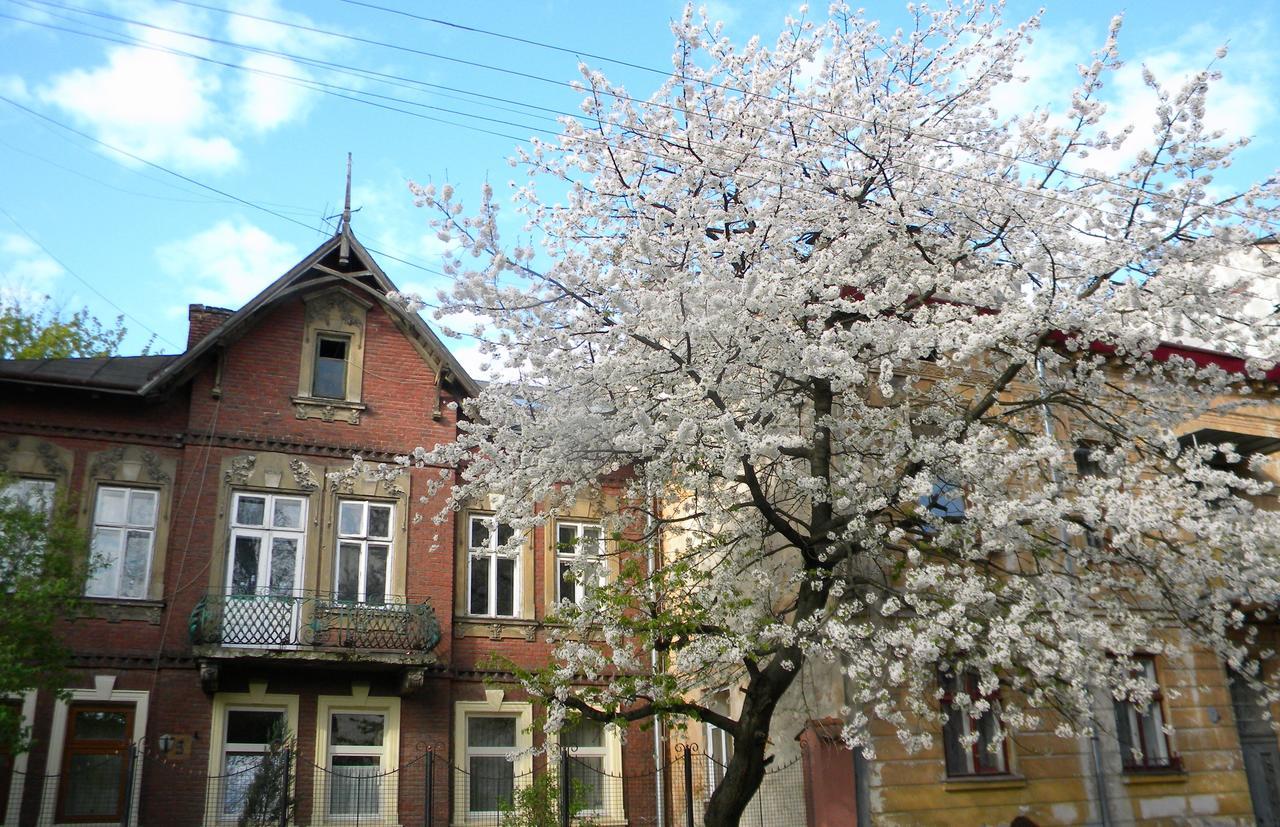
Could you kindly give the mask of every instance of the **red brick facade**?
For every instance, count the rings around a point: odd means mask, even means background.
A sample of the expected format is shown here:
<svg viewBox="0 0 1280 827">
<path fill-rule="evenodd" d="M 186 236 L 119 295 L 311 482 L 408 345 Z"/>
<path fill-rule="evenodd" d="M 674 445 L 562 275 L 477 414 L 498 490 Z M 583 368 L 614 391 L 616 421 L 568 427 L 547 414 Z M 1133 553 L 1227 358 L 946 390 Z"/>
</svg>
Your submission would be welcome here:
<svg viewBox="0 0 1280 827">
<path fill-rule="evenodd" d="M 346 268 L 337 261 L 338 235 L 238 313 L 193 305 L 187 355 L 169 361 L 125 391 L 96 379 L 82 382 L 20 378 L 0 368 L 0 470 L 52 480 L 90 532 L 102 517 L 95 514 L 99 489 L 157 492 L 149 580 L 129 596 L 90 598 L 84 616 L 68 619 L 60 631 L 73 653 L 71 704 L 105 703 L 145 714 L 133 823 L 147 825 L 218 824 L 220 793 L 210 791 L 208 777 L 221 766 L 218 714 L 237 706 L 295 704 L 293 824 L 336 823 L 315 809 L 324 756 L 316 748 L 328 725 L 319 718 L 322 698 L 354 697 L 351 707 L 383 703 L 398 713 L 397 755 L 381 766 L 400 766 L 397 811 L 376 824 L 459 824 L 459 792 L 443 765 L 458 756 L 455 702 L 486 702 L 486 690 L 503 689 L 505 702 L 519 702 L 523 694 L 487 668 L 494 652 L 531 667 L 546 661 L 544 537 L 535 538 L 527 561 L 534 573 L 534 614 L 513 625 L 478 634 L 475 622 L 456 627 L 459 527 L 455 518 L 436 523 L 448 489 L 422 500 L 441 469 L 415 469 L 391 484 L 357 483 L 354 489 L 324 475 L 348 466 L 354 453 L 373 463 L 452 439 L 457 419 L 449 404 L 465 395 L 471 381 L 433 338 L 379 299 L 389 283 L 359 245 Z M 268 640 L 240 648 L 198 636 L 199 618 L 225 631 L 230 608 L 229 544 L 234 496 L 247 493 L 256 497 L 284 496 L 307 505 L 294 559 L 296 584 L 322 591 L 336 590 L 336 504 L 344 499 L 387 503 L 395 509 L 386 578 L 387 601 L 429 605 L 441 634 L 427 652 L 363 645 L 352 622 L 339 621 L 320 643 L 275 647 Z M 326 409 L 325 400 L 297 401 L 315 348 L 307 337 L 317 329 L 310 301 L 335 289 L 351 296 L 364 318 L 347 321 L 348 370 L 361 372 L 358 395 Z M 41 691 L 34 704 L 32 749 L 14 782 L 9 824 L 51 824 L 62 792 L 43 775 L 64 770 L 49 754 L 69 749 L 55 719 L 68 717 L 68 705 Z M 622 746 L 624 774 L 645 774 L 648 782 L 626 784 L 630 823 L 648 823 L 654 811 L 652 739 L 637 730 Z M 319 634 L 322 603 L 296 603 L 297 634 Z M 375 589 L 374 550 L 361 567 L 361 589 Z M 436 764 L 429 794 L 425 769 L 428 750 Z M 342 293 L 330 312 L 348 314 Z"/>
</svg>

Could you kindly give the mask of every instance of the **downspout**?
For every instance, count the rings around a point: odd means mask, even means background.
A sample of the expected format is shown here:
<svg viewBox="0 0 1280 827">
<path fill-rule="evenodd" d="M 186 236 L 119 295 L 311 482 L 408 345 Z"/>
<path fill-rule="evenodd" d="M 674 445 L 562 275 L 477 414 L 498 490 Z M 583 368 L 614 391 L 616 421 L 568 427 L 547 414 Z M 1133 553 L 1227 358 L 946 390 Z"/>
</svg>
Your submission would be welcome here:
<svg viewBox="0 0 1280 827">
<path fill-rule="evenodd" d="M 655 774 L 656 827 L 665 827 L 664 775 L 663 770 L 665 753 L 663 742 L 663 730 L 662 715 L 657 715 L 653 729 L 653 741 Z M 654 531 L 655 527 L 654 512 L 656 505 L 652 492 L 650 481 L 646 479 L 646 497 L 649 508 L 646 518 L 646 533 L 648 537 L 646 552 L 651 595 L 655 603 L 657 596 L 655 579 L 658 540 Z M 651 647 L 651 674 L 656 676 L 659 666 L 659 658 L 656 647 Z"/>
<path fill-rule="evenodd" d="M 1091 723 L 1090 743 L 1094 774 L 1095 791 L 1099 807 L 1100 822 L 1103 827 L 1111 827 L 1111 821 L 1099 728 L 1096 716 L 1096 711 L 1091 709 L 1090 717 Z M 1055 439 L 1048 403 L 1042 403 L 1042 417 L 1045 434 L 1048 438 Z M 1042 394 L 1046 384 L 1046 369 L 1042 358 L 1037 354 L 1036 361 L 1037 376 Z M 1055 465 L 1052 469 L 1053 482 L 1061 489 L 1062 483 L 1061 470 Z M 1070 539 L 1064 526 L 1059 527 L 1060 536 L 1064 549 L 1069 545 Z M 1067 554 L 1066 566 L 1069 573 L 1074 572 L 1074 560 Z M 1087 686 L 1091 699 L 1095 695 L 1090 681 Z"/>
</svg>

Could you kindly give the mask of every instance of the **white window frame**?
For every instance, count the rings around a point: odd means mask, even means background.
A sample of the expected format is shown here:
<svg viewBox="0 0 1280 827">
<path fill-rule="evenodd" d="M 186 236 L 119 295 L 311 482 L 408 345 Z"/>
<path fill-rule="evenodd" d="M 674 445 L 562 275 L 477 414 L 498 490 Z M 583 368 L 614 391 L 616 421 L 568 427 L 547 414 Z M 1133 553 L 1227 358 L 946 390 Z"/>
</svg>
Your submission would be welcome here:
<svg viewBox="0 0 1280 827">
<path fill-rule="evenodd" d="M 328 727 L 328 747 L 325 766 L 330 774 L 338 773 L 334 766 L 334 759 L 348 757 L 377 758 L 377 775 L 382 776 L 382 782 L 386 782 L 389 778 L 385 757 L 387 742 L 390 736 L 388 729 L 388 716 L 385 711 L 378 709 L 356 708 L 330 708 L 322 723 Z M 337 745 L 332 742 L 333 718 L 340 714 L 354 714 L 380 717 L 382 721 L 382 745 Z M 370 819 L 377 820 L 383 815 L 383 800 L 386 793 L 381 782 L 378 788 L 378 797 L 374 802 L 374 809 L 357 813 L 332 813 L 332 787 L 327 792 L 324 811 L 326 819 L 336 821 L 348 819 L 368 823 Z"/>
<path fill-rule="evenodd" d="M 394 503 L 368 499 L 346 497 L 338 500 L 337 512 L 335 516 L 335 538 L 333 558 L 333 598 L 340 601 L 338 584 L 341 573 L 341 549 L 344 544 L 359 546 L 359 570 L 356 603 L 368 604 L 367 584 L 369 551 L 370 545 L 385 545 L 387 550 L 383 598 L 382 602 L 374 605 L 382 605 L 391 602 L 394 565 L 396 522 L 396 508 Z M 386 537 L 369 534 L 369 516 L 371 506 L 383 507 L 389 510 Z M 361 532 L 356 534 L 342 532 L 342 512 L 345 505 L 359 505 L 361 509 Z"/>
<path fill-rule="evenodd" d="M 315 338 L 315 350 L 313 356 L 311 381 L 308 394 L 314 399 L 329 399 L 346 400 L 350 398 L 349 389 L 349 381 L 352 368 L 352 336 L 348 333 L 338 333 L 326 331 L 317 331 Z M 333 357 L 321 357 L 320 352 L 323 342 L 340 342 L 343 347 L 343 368 L 341 393 L 337 395 L 323 395 L 318 393 L 316 388 L 322 358 L 331 359 Z"/>
<path fill-rule="evenodd" d="M 727 731 L 707 721 L 704 725 L 704 735 L 706 747 L 705 753 L 708 759 L 706 763 L 707 771 L 706 783 L 708 792 L 712 792 L 718 787 L 724 776 L 724 769 L 732 755 L 733 739 Z"/>
<path fill-rule="evenodd" d="M 312 802 L 313 825 L 349 825 L 357 823 L 364 827 L 371 825 L 389 826 L 398 824 L 399 794 L 399 762 L 401 698 L 386 696 L 369 696 L 369 683 L 353 682 L 351 694 L 339 696 L 322 695 L 317 698 L 314 763 L 332 771 L 332 757 L 347 755 L 378 756 L 381 779 L 379 789 L 379 814 L 331 814 L 331 791 L 328 785 L 320 782 L 323 773 L 316 772 L 313 785 Z M 347 714 L 380 715 L 383 719 L 383 742 L 381 746 L 368 747 L 342 746 L 336 747 L 331 744 L 333 714 Z"/>
<path fill-rule="evenodd" d="M 70 705 L 77 703 L 107 703 L 132 704 L 134 708 L 132 741 L 135 745 L 144 741 L 146 732 L 149 697 L 148 691 L 113 690 L 114 677 L 95 679 L 96 689 L 68 689 L 69 697 L 56 699 L 49 740 L 49 747 L 46 762 L 46 789 L 41 791 L 39 824 L 55 824 L 56 810 L 60 795 L 59 784 L 68 724 Z M 139 820 L 140 793 L 146 761 L 138 760 L 133 771 L 132 789 L 126 793 L 130 796 L 129 827 L 137 827 Z M 118 821 L 108 824 L 89 824 L 77 823 L 77 827 L 117 827 Z"/>
<path fill-rule="evenodd" d="M 227 760 L 228 753 L 268 755 L 271 745 L 242 742 L 230 742 L 225 739 L 229 731 L 229 722 L 232 714 L 238 712 L 264 712 L 279 713 L 285 722 L 286 732 L 282 734 L 287 738 L 293 733 L 288 732 L 289 708 L 285 705 L 272 706 L 268 705 L 252 705 L 240 703 L 224 705 L 221 713 L 223 738 L 218 753 L 218 776 L 227 776 Z M 236 822 L 241 814 L 229 814 L 225 812 L 225 803 L 226 789 L 225 784 L 217 795 L 215 820 L 225 823 Z"/>
<path fill-rule="evenodd" d="M 1129 744 L 1118 738 L 1124 772 L 1174 771 L 1181 767 L 1165 727 L 1165 717 L 1163 707 L 1164 694 L 1157 678 L 1154 656 L 1136 656 L 1136 660 L 1141 674 L 1154 688 L 1151 699 L 1145 709 L 1140 710 L 1136 704 L 1128 701 L 1117 702 L 1117 712 L 1123 711 L 1127 718 Z M 1143 736 L 1146 732 L 1154 734 L 1154 752 L 1147 754 Z M 1141 752 L 1141 758 L 1134 754 L 1134 748 Z"/>
<path fill-rule="evenodd" d="M 95 593 L 91 591 L 95 577 L 92 573 L 86 583 L 86 596 L 124 600 L 144 600 L 149 598 L 151 576 L 161 503 L 161 491 L 155 488 L 110 484 L 99 484 L 96 489 L 94 499 L 92 554 L 98 555 L 96 538 L 101 530 L 121 531 L 122 536 L 119 554 L 113 564 L 115 582 L 110 591 L 105 593 Z M 120 580 L 123 573 L 123 560 L 127 550 L 129 532 L 144 532 L 148 535 L 147 558 L 142 581 L 143 593 L 139 595 L 120 595 L 121 587 Z M 103 493 L 109 491 L 125 491 L 124 522 L 106 522 L 101 519 L 101 509 Z M 134 494 L 150 494 L 154 501 L 151 525 L 128 523 L 130 505 Z"/>
<path fill-rule="evenodd" d="M 471 756 L 512 758 L 513 777 L 518 779 L 532 771 L 532 708 L 530 704 L 519 702 L 502 702 L 502 690 L 485 690 L 489 700 L 481 702 L 459 702 L 455 704 L 455 764 L 469 770 Z M 468 741 L 468 720 L 473 717 L 512 718 L 516 721 L 516 747 L 470 747 Z M 492 822 L 495 811 L 470 811 L 470 786 L 467 782 L 457 793 L 455 822 L 479 822 L 487 824 Z"/>
<path fill-rule="evenodd" d="M 556 599 L 556 603 L 573 603 L 580 604 L 584 601 L 587 590 L 587 584 L 577 579 L 573 584 L 573 596 L 566 596 L 563 592 L 563 567 L 567 565 L 575 568 L 581 565 L 583 560 L 589 556 L 583 537 L 585 529 L 595 529 L 598 533 L 596 560 L 600 572 L 599 583 L 604 584 L 607 579 L 607 561 L 605 551 L 605 540 L 601 523 L 594 521 L 564 519 L 554 521 L 554 530 Z M 560 539 L 561 527 L 570 527 L 575 529 L 575 546 L 572 552 L 566 551 Z"/>
<path fill-rule="evenodd" d="M 470 514 L 466 526 L 466 540 L 468 548 L 467 573 L 467 588 L 464 596 L 467 614 L 474 617 L 517 618 L 521 616 L 521 553 L 517 552 L 502 552 L 498 550 L 502 524 L 494 524 L 492 515 Z M 475 561 L 480 557 L 488 560 L 488 604 L 486 612 L 474 612 L 471 597 Z M 511 612 L 507 614 L 498 613 L 498 579 L 497 572 L 499 560 L 513 560 Z M 485 527 L 488 531 L 488 544 L 484 547 L 471 546 L 472 527 L 475 522 L 486 523 Z"/>
<path fill-rule="evenodd" d="M 259 539 L 257 585 L 255 594 L 282 596 L 295 594 L 302 579 L 306 553 L 307 497 L 289 494 L 274 494 L 250 491 L 237 491 L 233 493 L 229 518 L 229 544 L 227 549 L 226 594 L 232 594 L 232 578 L 234 574 L 234 556 L 237 537 L 251 537 Z M 293 581 L 286 592 L 273 591 L 270 586 L 270 564 L 273 542 L 277 539 L 294 539 L 296 544 Z M 296 500 L 301 506 L 298 528 L 272 526 L 273 506 L 276 500 Z M 239 504 L 243 498 L 256 498 L 264 500 L 264 517 L 261 526 L 238 522 Z M 262 577 L 265 568 L 266 578 Z"/>
<path fill-rule="evenodd" d="M 613 815 L 610 804 L 618 803 L 613 801 L 613 795 L 622 791 L 611 789 L 610 778 L 620 775 L 611 755 L 611 740 L 616 740 L 616 736 L 611 725 L 592 722 L 600 725 L 601 733 L 601 744 L 597 746 L 579 746 L 570 749 L 568 756 L 569 761 L 591 758 L 600 759 L 602 784 L 601 791 L 601 808 L 585 808 L 576 814 L 582 816 L 593 817 Z"/>
<path fill-rule="evenodd" d="M 286 710 L 286 724 L 288 737 L 294 738 L 298 736 L 299 710 L 299 695 L 267 693 L 267 683 L 263 681 L 251 681 L 248 692 L 238 693 L 219 692 L 214 695 L 211 714 L 209 755 L 206 772 L 209 780 L 222 774 L 226 733 L 227 710 L 232 709 L 252 711 L 273 711 L 281 709 Z M 221 803 L 216 808 L 205 806 L 204 827 L 223 827 L 230 822 L 220 819 Z M 291 772 L 290 782 L 292 791 L 296 782 L 296 772 Z M 207 791 L 206 801 L 215 799 Z M 298 763 L 295 758 L 292 765 L 296 770 Z"/>
<path fill-rule="evenodd" d="M 621 787 L 611 789 L 609 779 L 622 778 L 622 739 L 620 729 L 611 723 L 603 725 L 603 742 L 601 747 L 577 747 L 571 754 L 576 757 L 602 757 L 602 771 L 606 780 L 602 798 L 603 807 L 599 809 L 585 809 L 579 814 L 590 819 L 593 823 L 603 825 L 626 825 L 624 796 Z M 552 748 L 553 758 L 558 761 L 560 732 L 549 735 L 548 742 Z M 559 773 L 559 767 L 553 768 Z"/>
</svg>

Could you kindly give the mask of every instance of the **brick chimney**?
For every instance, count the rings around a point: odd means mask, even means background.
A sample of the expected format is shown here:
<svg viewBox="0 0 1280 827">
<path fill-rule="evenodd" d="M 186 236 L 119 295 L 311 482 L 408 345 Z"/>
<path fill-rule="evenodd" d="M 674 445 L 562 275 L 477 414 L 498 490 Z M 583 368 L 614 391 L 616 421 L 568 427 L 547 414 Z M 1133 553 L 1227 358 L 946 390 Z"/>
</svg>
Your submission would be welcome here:
<svg viewBox="0 0 1280 827">
<path fill-rule="evenodd" d="M 228 309 L 197 304 L 191 304 L 189 308 L 189 331 L 187 349 L 189 350 L 216 329 L 232 315 L 233 311 Z"/>
</svg>

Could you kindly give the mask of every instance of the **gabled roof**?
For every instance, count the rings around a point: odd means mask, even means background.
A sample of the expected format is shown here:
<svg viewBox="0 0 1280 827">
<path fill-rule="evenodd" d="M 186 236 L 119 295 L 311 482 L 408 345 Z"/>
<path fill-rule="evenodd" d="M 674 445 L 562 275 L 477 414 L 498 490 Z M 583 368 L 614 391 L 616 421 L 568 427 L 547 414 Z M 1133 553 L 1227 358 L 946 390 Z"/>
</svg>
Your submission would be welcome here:
<svg viewBox="0 0 1280 827">
<path fill-rule="evenodd" d="M 216 347 L 232 342 L 242 336 L 279 300 L 306 290 L 337 285 L 346 285 L 367 300 L 381 304 L 393 318 L 403 323 L 406 331 L 443 367 L 441 381 L 454 381 L 468 397 L 479 394 L 479 386 L 418 314 L 409 313 L 386 297 L 397 288 L 346 225 L 340 231 L 319 246 L 290 270 L 231 315 L 219 326 L 170 364 L 149 379 L 138 391 L 143 394 L 153 393 L 189 377 L 198 367 L 201 357 Z"/>
<path fill-rule="evenodd" d="M 397 288 L 344 222 L 342 229 L 235 312 L 182 355 L 36 360 L 0 360 L 0 381 L 88 389 L 143 396 L 159 393 L 190 378 L 198 371 L 206 354 L 243 336 L 279 301 L 305 291 L 343 285 L 368 302 L 382 305 L 436 366 L 440 383 L 454 383 L 466 396 L 478 396 L 480 387 L 418 314 L 409 313 L 386 297 Z"/>
<path fill-rule="evenodd" d="M 181 357 L 174 355 L 149 355 L 151 356 L 0 360 L 0 380 L 55 387 L 83 388 L 112 393 L 136 394 L 155 376 Z"/>
</svg>

